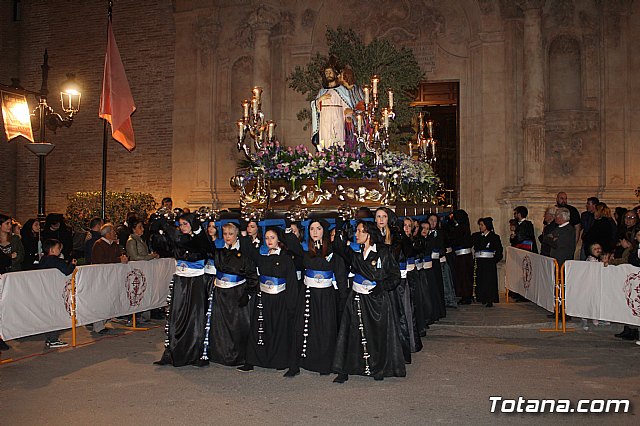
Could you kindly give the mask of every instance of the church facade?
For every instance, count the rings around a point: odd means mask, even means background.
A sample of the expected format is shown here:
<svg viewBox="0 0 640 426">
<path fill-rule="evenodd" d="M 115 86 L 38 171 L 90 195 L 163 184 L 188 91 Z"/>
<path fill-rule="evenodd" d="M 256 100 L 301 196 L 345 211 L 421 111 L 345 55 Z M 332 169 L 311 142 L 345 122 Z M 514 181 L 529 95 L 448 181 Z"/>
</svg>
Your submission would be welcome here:
<svg viewBox="0 0 640 426">
<path fill-rule="evenodd" d="M 255 84 L 264 88 L 263 107 L 267 117 L 276 121 L 278 138 L 287 145 L 307 144 L 311 148 L 310 133 L 295 116 L 306 104 L 304 97 L 287 87 L 287 77 L 297 65 L 304 66 L 316 52 L 326 53 L 325 28 L 354 28 L 366 42 L 380 36 L 413 50 L 428 82 L 457 82 L 459 86 L 459 207 L 468 211 L 471 218 L 493 215 L 499 232 L 505 235 L 514 205 L 528 205 L 532 220 L 540 224 L 543 209 L 554 202 L 558 190 L 569 193 L 569 202 L 582 210 L 585 198 L 596 195 L 612 207 L 637 205 L 635 190 L 640 182 L 640 51 L 640 2 L 629 0 L 510 0 L 298 1 L 187 0 L 161 1 L 120 1 L 114 4 L 114 30 L 139 112 L 132 117 L 139 148 L 130 155 L 114 143 L 109 149 L 108 190 L 150 192 L 158 199 L 171 195 L 176 206 L 237 207 L 238 194 L 228 185 L 242 154 L 237 152 L 235 121 L 242 116 L 241 104 Z M 51 135 L 57 148 L 48 159 L 47 211 L 64 211 L 67 193 L 100 190 L 102 127 L 97 117 L 105 42 L 106 12 L 96 5 L 71 6 L 64 1 L 22 4 L 21 16 L 15 20 L 9 2 L 3 2 L 0 53 L 12 60 L 0 65 L 0 82 L 19 76 L 24 86 L 39 87 L 39 59 L 47 45 L 53 67 L 49 91 L 55 92 L 54 79 L 74 70 L 84 85 L 83 108 L 72 127 Z M 4 183 L 0 197 L 0 209 L 25 220 L 34 215 L 37 196 L 37 160 L 16 142 L 1 141 L 0 170 Z M 81 26 L 60 45 L 64 22 L 72 20 Z M 33 30 L 36 23 L 44 21 L 46 30 Z"/>
</svg>

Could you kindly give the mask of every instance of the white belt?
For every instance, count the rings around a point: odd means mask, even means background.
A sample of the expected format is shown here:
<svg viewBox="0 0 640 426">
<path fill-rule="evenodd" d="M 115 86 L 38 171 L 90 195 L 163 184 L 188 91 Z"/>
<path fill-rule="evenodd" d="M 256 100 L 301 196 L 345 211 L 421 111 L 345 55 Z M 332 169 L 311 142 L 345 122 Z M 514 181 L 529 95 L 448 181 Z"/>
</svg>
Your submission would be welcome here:
<svg viewBox="0 0 640 426">
<path fill-rule="evenodd" d="M 435 251 L 431 253 L 433 254 L 431 255 L 432 259 L 439 259 L 440 257 L 440 253 Z"/>
<path fill-rule="evenodd" d="M 302 279 L 302 272 L 300 271 L 296 271 L 297 279 L 300 280 Z"/>
<path fill-rule="evenodd" d="M 205 274 L 215 275 L 217 272 L 217 270 L 214 264 L 211 264 L 207 263 L 206 265 L 205 263 L 204 270 Z"/>
<path fill-rule="evenodd" d="M 451 247 L 447 247 L 446 249 L 446 253 L 452 253 L 453 251 Z"/>
<path fill-rule="evenodd" d="M 365 294 L 369 294 L 370 292 L 375 286 L 371 285 L 357 284 L 359 283 L 353 282 L 352 284 L 352 288 L 356 293 Z"/>
<path fill-rule="evenodd" d="M 401 279 L 406 279 L 407 275 L 408 269 L 401 269 L 400 271 L 401 275 Z"/>
<path fill-rule="evenodd" d="M 429 262 L 424 262 L 423 265 L 423 269 L 431 269 L 433 265 L 432 262 L 433 261 L 427 261 Z"/>
<path fill-rule="evenodd" d="M 417 262 L 416 260 L 415 266 L 416 270 L 421 270 L 423 267 L 423 262 Z"/>
<path fill-rule="evenodd" d="M 216 278 L 215 281 L 215 286 L 221 288 L 227 289 L 228 288 L 232 288 L 245 283 L 246 279 L 237 282 L 225 281 L 220 280 Z"/>
<path fill-rule="evenodd" d="M 313 278 L 305 276 L 304 279 L 304 283 L 307 287 L 320 288 L 325 288 L 332 287 L 333 283 L 331 278 Z"/>
<path fill-rule="evenodd" d="M 406 272 L 415 270 L 416 266 L 415 263 L 409 263 L 411 264 L 407 264 Z"/>
<path fill-rule="evenodd" d="M 455 254 L 459 256 L 462 255 L 470 254 L 472 252 L 471 248 L 464 248 L 455 251 Z"/>
<path fill-rule="evenodd" d="M 279 284 L 266 284 L 260 283 L 260 288 L 261 292 L 271 294 L 276 294 L 280 293 L 285 290 L 286 290 L 286 284 L 287 283 L 278 285 Z"/>
<path fill-rule="evenodd" d="M 441 257 L 440 256 L 440 261 L 441 265 L 442 263 L 446 263 L 447 261 L 447 260 L 445 256 Z"/>
<path fill-rule="evenodd" d="M 494 251 L 490 251 L 482 250 L 483 251 L 479 251 L 475 252 L 475 258 L 483 258 L 490 259 L 494 258 L 495 254 L 495 252 Z"/>
<path fill-rule="evenodd" d="M 190 268 L 182 266 L 177 266 L 175 274 L 178 276 L 185 277 L 195 277 L 204 275 L 204 269 L 200 269 Z"/>
</svg>

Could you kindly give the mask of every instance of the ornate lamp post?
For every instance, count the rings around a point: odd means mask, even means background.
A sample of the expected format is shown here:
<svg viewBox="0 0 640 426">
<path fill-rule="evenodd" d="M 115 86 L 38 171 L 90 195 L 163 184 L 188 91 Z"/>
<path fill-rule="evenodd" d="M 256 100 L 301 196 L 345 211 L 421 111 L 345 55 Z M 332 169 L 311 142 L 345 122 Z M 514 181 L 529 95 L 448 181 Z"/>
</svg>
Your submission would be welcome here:
<svg viewBox="0 0 640 426">
<path fill-rule="evenodd" d="M 35 95 L 38 100 L 38 105 L 31 115 L 37 115 L 39 122 L 39 129 L 38 142 L 27 143 L 26 147 L 39 158 L 38 220 L 44 220 L 45 216 L 46 172 L 46 157 L 56 146 L 46 141 L 46 128 L 50 129 L 55 133 L 58 128 L 72 126 L 73 118 L 80 108 L 81 94 L 73 74 L 67 74 L 67 79 L 63 84 L 60 94 L 62 108 L 66 116 L 64 117 L 57 113 L 47 103 L 48 89 L 48 73 L 49 69 L 47 49 L 44 50 L 44 61 L 41 66 L 42 72 L 42 84 L 39 92 L 28 91 L 21 88 L 17 79 L 13 79 L 13 88 Z"/>
</svg>

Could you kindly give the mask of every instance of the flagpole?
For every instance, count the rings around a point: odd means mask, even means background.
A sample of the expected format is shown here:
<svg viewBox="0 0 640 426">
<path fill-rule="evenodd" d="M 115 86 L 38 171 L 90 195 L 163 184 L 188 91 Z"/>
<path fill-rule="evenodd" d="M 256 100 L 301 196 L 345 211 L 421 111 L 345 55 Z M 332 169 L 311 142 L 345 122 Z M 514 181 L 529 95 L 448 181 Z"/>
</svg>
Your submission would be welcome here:
<svg viewBox="0 0 640 426">
<path fill-rule="evenodd" d="M 103 118 L 103 138 L 102 161 L 102 175 L 101 198 L 101 218 L 106 222 L 106 192 L 107 184 L 106 180 L 107 172 L 107 144 L 108 140 L 107 127 L 107 120 Z M 112 20 L 112 8 L 113 4 L 112 0 L 108 0 L 108 16 L 107 37 L 108 39 L 108 27 Z"/>
</svg>

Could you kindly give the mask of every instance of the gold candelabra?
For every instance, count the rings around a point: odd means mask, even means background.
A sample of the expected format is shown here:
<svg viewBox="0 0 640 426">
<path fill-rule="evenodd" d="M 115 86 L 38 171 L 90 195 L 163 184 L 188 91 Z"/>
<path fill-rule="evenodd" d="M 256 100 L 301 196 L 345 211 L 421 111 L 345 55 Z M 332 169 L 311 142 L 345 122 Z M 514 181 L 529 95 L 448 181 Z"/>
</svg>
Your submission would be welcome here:
<svg viewBox="0 0 640 426">
<path fill-rule="evenodd" d="M 238 135 L 238 151 L 243 151 L 246 157 L 250 159 L 251 149 L 251 144 L 246 144 L 246 138 L 248 134 L 253 140 L 254 148 L 256 152 L 263 150 L 265 141 L 274 141 L 276 123 L 271 120 L 265 121 L 265 117 L 261 107 L 261 97 L 263 89 L 257 86 L 252 89 L 252 97 L 250 101 L 246 99 L 242 101 L 243 118 L 237 121 Z"/>
<path fill-rule="evenodd" d="M 388 89 L 388 107 L 380 109 L 379 100 L 379 94 L 378 90 L 380 79 L 376 74 L 371 79 L 371 86 L 366 85 L 363 87 L 364 107 L 364 111 L 356 111 L 356 138 L 359 145 L 362 144 L 367 151 L 376 155 L 376 165 L 382 165 L 382 155 L 387 149 L 389 145 L 389 138 L 390 134 L 389 129 L 390 120 L 395 119 L 395 114 L 393 110 L 393 93 L 392 89 Z"/>
<path fill-rule="evenodd" d="M 437 159 L 436 152 L 436 146 L 437 142 L 433 137 L 433 131 L 434 121 L 430 119 L 425 122 L 423 114 L 421 111 L 418 116 L 418 128 L 416 138 L 416 144 L 418 159 L 422 161 L 425 161 L 431 165 L 435 163 Z M 409 141 L 409 155 L 413 158 L 414 151 L 413 142 Z M 425 137 L 425 123 L 426 127 L 428 137 Z"/>
</svg>

